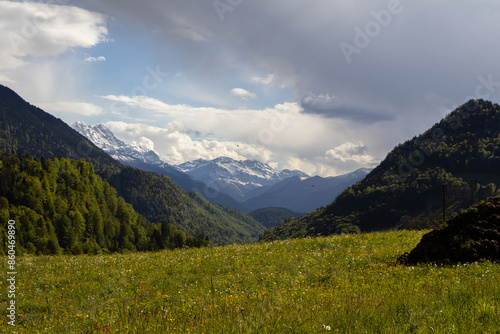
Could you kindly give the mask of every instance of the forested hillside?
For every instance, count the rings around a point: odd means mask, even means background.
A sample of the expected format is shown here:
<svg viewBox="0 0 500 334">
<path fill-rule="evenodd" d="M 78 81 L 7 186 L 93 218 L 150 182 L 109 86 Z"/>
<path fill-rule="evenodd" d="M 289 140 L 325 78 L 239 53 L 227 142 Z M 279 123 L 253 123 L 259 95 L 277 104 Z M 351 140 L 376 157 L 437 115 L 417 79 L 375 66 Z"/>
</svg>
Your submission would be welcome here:
<svg viewBox="0 0 500 334">
<path fill-rule="evenodd" d="M 402 228 L 412 228 L 431 227 L 440 223 L 442 212 L 442 187 L 446 184 L 446 205 L 448 214 L 456 212 L 486 198 L 499 193 L 500 185 L 500 107 L 488 101 L 480 100 L 472 100 L 458 108 L 440 122 L 424 133 L 398 146 L 364 179 L 340 194 L 333 203 L 301 218 L 292 219 L 266 232 L 261 238 L 267 240 L 318 235 L 327 235 L 336 233 L 379 230 L 397 227 Z"/>
<path fill-rule="evenodd" d="M 304 215 L 306 213 L 301 213 L 292 211 L 284 208 L 276 207 L 272 207 L 268 208 L 264 208 L 255 210 L 249 213 L 253 218 L 263 224 L 266 228 L 270 228 L 278 225 L 288 219 Z"/>
<path fill-rule="evenodd" d="M 93 165 L 82 160 L 70 160 L 62 158 L 49 160 L 35 159 L 17 154 L 5 154 L 0 151 L 0 221 L 14 220 L 16 228 L 16 245 L 19 251 L 35 254 L 82 253 L 98 253 L 109 251 L 139 251 L 187 246 L 200 246 L 210 244 L 205 238 L 195 238 L 187 237 L 184 232 L 178 230 L 172 225 L 153 224 L 137 213 L 122 197 L 118 197 L 116 190 L 94 173 Z M 6 254 L 5 223 L 0 228 L 0 254 Z"/>
<path fill-rule="evenodd" d="M 57 158 L 80 159 L 84 158 L 95 166 L 97 171 L 112 168 L 118 168 L 122 165 L 107 154 L 71 128 L 61 120 L 26 102 L 12 90 L 0 84 L 0 150 L 7 153 L 14 153 L 29 154 L 33 157 Z"/>
<path fill-rule="evenodd" d="M 126 167 L 117 172 L 105 177 L 110 183 L 127 202 L 133 203 L 136 210 L 152 221 L 164 221 L 175 225 L 190 235 L 196 236 L 201 234 L 207 236 L 216 244 L 225 244 L 233 242 L 254 242 L 265 230 L 264 226 L 255 220 L 251 216 L 237 210 L 223 207 L 212 203 L 195 192 L 185 192 L 168 177 L 130 167 Z"/>
<path fill-rule="evenodd" d="M 183 191 L 170 177 L 142 171 L 129 167 L 125 167 L 59 119 L 28 103 L 10 89 L 0 85 L 0 150 L 9 153 L 29 154 L 33 157 L 46 159 L 59 158 L 84 159 L 94 165 L 96 174 L 116 188 L 118 196 L 123 197 L 140 214 L 145 216 L 152 222 L 169 222 L 192 236 L 205 235 L 218 244 L 256 241 L 265 228 L 251 217 L 239 211 L 227 209 L 211 203 L 195 194 Z"/>
<path fill-rule="evenodd" d="M 487 260 L 499 262 L 500 258 L 500 196 L 492 197 L 475 205 L 455 216 L 437 229 L 435 229 L 424 235 L 419 243 L 410 253 L 406 253 L 397 260 L 402 264 L 412 265 L 424 263 L 455 264 Z"/>
</svg>

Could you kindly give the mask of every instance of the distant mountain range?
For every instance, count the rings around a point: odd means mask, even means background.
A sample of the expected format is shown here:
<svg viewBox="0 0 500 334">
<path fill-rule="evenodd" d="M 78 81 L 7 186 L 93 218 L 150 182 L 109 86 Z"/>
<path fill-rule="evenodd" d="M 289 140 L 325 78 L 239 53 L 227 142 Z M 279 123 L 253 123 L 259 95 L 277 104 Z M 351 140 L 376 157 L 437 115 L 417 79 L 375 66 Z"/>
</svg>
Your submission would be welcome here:
<svg viewBox="0 0 500 334">
<path fill-rule="evenodd" d="M 6 177 L 0 178 L 6 194 L 0 198 L 2 218 L 14 211 L 29 219 L 31 210 L 41 217 L 50 213 L 58 239 L 65 240 L 65 229 L 84 231 L 88 222 L 62 201 L 56 206 L 39 196 L 22 196 L 24 187 L 37 184 L 35 193 L 48 184 L 36 170 L 35 165 L 45 169 L 51 164 L 58 165 L 62 162 L 45 160 L 62 157 L 71 160 L 62 164 L 73 166 L 71 176 L 63 171 L 55 172 L 68 185 L 66 197 L 74 190 L 83 193 L 86 177 L 103 179 L 105 183 L 95 182 L 97 190 L 110 186 L 115 189 L 123 209 L 128 202 L 142 218 L 126 208 L 133 220 L 141 221 L 142 231 L 134 230 L 134 224 L 113 225 L 113 232 L 128 238 L 116 239 L 125 245 L 129 236 L 144 250 L 144 232 L 151 242 L 155 229 L 149 224 L 170 223 L 191 236 L 208 237 L 216 244 L 265 240 L 269 240 L 401 228 L 430 228 L 441 222 L 443 201 L 442 194 L 445 185 L 445 207 L 447 216 L 491 196 L 500 195 L 500 106 L 484 100 L 472 100 L 458 108 L 424 133 L 395 147 L 374 170 L 363 169 L 344 175 L 330 178 L 310 177 L 298 171 L 278 171 L 265 164 L 255 161 L 237 161 L 224 157 L 211 160 L 198 160 L 175 166 L 164 163 L 156 153 L 144 147 L 125 144 L 101 124 L 89 127 L 82 123 L 73 124 L 86 136 L 80 134 L 62 121 L 25 101 L 9 88 L 0 85 L 0 150 L 7 153 L 4 157 L 10 162 L 0 166 L 0 172 L 10 176 L 10 181 Z M 119 218 L 112 206 L 106 211 L 93 204 L 96 219 L 104 227 Z M 15 197 L 9 190 L 9 182 L 17 182 L 19 187 Z M 86 206 L 70 198 L 83 214 L 87 214 Z M 36 228 L 42 228 L 43 218 L 28 222 Z M 29 182 L 23 181 L 25 167 L 31 172 Z M 225 201 L 233 205 L 221 206 L 207 200 Z M 105 244 L 98 237 L 89 247 Z M 224 193 L 227 187 L 239 201 Z M 258 220 L 234 207 L 250 212 Z M 299 217 L 300 213 L 318 209 L 314 211 Z M 176 182 L 189 189 L 194 191 L 185 191 Z M 45 247 L 58 246 L 53 241 Z M 87 198 L 100 198 L 97 193 Z M 94 143 L 108 150 L 108 154 Z M 27 154 L 38 159 L 33 161 Z"/>
<path fill-rule="evenodd" d="M 243 202 L 249 198 L 254 197 L 264 192 L 271 186 L 281 181 L 288 179 L 292 177 L 305 178 L 310 177 L 306 174 L 297 170 L 291 171 L 287 169 L 280 171 L 273 168 L 267 164 L 254 160 L 249 160 L 239 161 L 226 157 L 220 157 L 212 160 L 199 159 L 194 161 L 187 162 L 177 166 L 178 169 L 203 182 L 208 186 L 228 194 L 238 201 Z"/>
<path fill-rule="evenodd" d="M 330 203 L 348 186 L 352 185 L 365 177 L 372 170 L 365 167 L 354 172 L 334 177 L 323 177 L 317 176 L 311 177 L 300 171 L 287 169 L 279 171 L 266 164 L 253 160 L 238 161 L 225 157 L 221 157 L 213 160 L 205 160 L 201 159 L 179 165 L 178 168 L 211 187 L 227 193 L 241 202 L 243 211 L 248 212 L 263 208 L 278 207 L 298 212 L 307 213 Z"/>
<path fill-rule="evenodd" d="M 201 194 L 212 194 L 220 193 L 229 195 L 238 202 L 243 202 L 249 194 L 255 196 L 262 192 L 268 187 L 278 182 L 294 176 L 303 177 L 309 176 L 301 171 L 277 170 L 268 165 L 255 160 L 238 161 L 227 157 L 220 157 L 213 160 L 199 159 L 174 166 L 162 161 L 154 151 L 138 145 L 127 144 L 120 140 L 103 124 L 96 124 L 89 126 L 82 122 L 76 122 L 70 126 L 91 141 L 115 159 L 123 164 L 169 176 L 186 190 L 191 191 L 197 191 Z M 225 198 L 223 204 L 233 207 L 238 205 Z M 209 199 L 218 202 L 213 197 Z"/>
<path fill-rule="evenodd" d="M 184 189 L 190 191 L 195 191 L 206 197 L 212 202 L 247 212 L 270 207 L 279 207 L 294 211 L 306 213 L 328 204 L 348 186 L 352 185 L 365 177 L 371 170 L 364 168 L 341 176 L 331 177 L 310 176 L 298 170 L 277 170 L 269 165 L 256 160 L 246 160 L 240 161 L 225 157 L 221 157 L 211 160 L 200 159 L 188 162 L 175 166 L 163 162 L 155 152 L 144 147 L 127 144 L 120 140 L 103 124 L 87 125 L 81 122 L 76 122 L 70 126 L 123 164 L 169 176 Z"/>
<path fill-rule="evenodd" d="M 146 218 L 149 223 L 170 223 L 191 236 L 206 236 L 216 244 L 256 241 L 265 230 L 264 226 L 249 215 L 235 209 L 242 209 L 248 212 L 259 206 L 246 207 L 221 191 L 211 188 L 176 168 L 161 161 L 156 153 L 146 148 L 135 145 L 128 145 L 116 138 L 109 130 L 102 126 L 88 127 L 79 122 L 73 125 L 86 135 L 80 134 L 62 121 L 25 101 L 11 89 L 0 85 L 0 150 L 7 153 L 13 152 L 38 158 L 52 159 L 60 157 L 79 160 L 83 159 L 92 164 L 96 174 L 117 191 L 117 195 L 133 206 L 135 211 Z M 301 179 L 305 174 L 283 171 L 272 171 L 262 164 L 262 171 L 257 171 L 258 164 L 254 163 L 256 169 L 252 170 L 247 166 L 246 172 L 266 176 L 273 175 L 275 181 L 286 181 L 286 175 Z M 113 157 L 92 142 L 93 141 L 105 148 Z M 192 191 L 185 192 L 179 185 Z M 302 196 L 300 191 L 295 193 L 298 197 Z M 225 203 L 224 207 L 213 203 Z M 204 198 L 198 194 L 209 195 Z"/>
<path fill-rule="evenodd" d="M 201 181 L 211 188 L 219 190 L 228 194 L 239 201 L 238 208 L 246 212 L 250 212 L 259 209 L 272 207 L 281 208 L 303 213 L 307 213 L 330 203 L 346 188 L 363 179 L 372 169 L 362 168 L 350 173 L 333 177 L 323 177 L 317 176 L 311 177 L 300 171 L 287 169 L 280 171 L 273 168 L 267 164 L 253 160 L 238 161 L 225 157 L 220 157 L 213 160 L 205 160 L 201 159 L 185 163 L 177 166 L 180 170 Z"/>
<path fill-rule="evenodd" d="M 39 158 L 51 159 L 60 157 L 79 160 L 84 159 L 92 164 L 96 174 L 109 183 L 126 202 L 131 204 L 136 212 L 142 215 L 151 223 L 171 223 L 189 235 L 209 237 L 215 244 L 224 244 L 238 242 L 252 242 L 257 240 L 259 236 L 266 228 L 250 216 L 240 211 L 214 204 L 193 192 L 186 192 L 169 177 L 124 166 L 61 120 L 28 103 L 12 90 L 0 84 L 0 150 L 7 153 L 13 152 Z M 119 142 L 108 142 L 120 146 Z"/>
<path fill-rule="evenodd" d="M 321 207 L 329 204 L 346 188 L 363 179 L 372 169 L 366 168 L 362 168 L 353 172 L 338 176 L 332 177 L 323 177 L 317 176 L 305 178 L 297 177 L 292 177 L 276 183 L 270 187 L 263 193 L 244 202 L 246 210 L 251 211 L 267 207 L 279 207 L 298 212 L 307 213 Z"/>
<path fill-rule="evenodd" d="M 290 219 L 279 225 L 266 231 L 261 239 L 268 240 L 379 230 L 394 228 L 431 228 L 442 222 L 443 210 L 443 184 L 445 195 L 446 218 L 453 214 L 491 196 L 500 195 L 500 106 L 484 100 L 471 100 L 459 107 L 424 133 L 395 147 L 380 164 L 361 181 L 351 187 L 347 187 L 331 204 L 302 217 Z"/>
<path fill-rule="evenodd" d="M 181 171 L 176 167 L 161 160 L 159 156 L 154 151 L 139 145 L 129 145 L 120 140 L 103 124 L 96 124 L 89 126 L 82 122 L 74 122 L 71 127 L 107 153 L 114 159 L 125 165 L 137 168 L 145 171 L 152 172 L 170 177 L 182 188 L 187 191 L 194 191 L 210 199 L 211 202 L 240 210 L 246 209 L 241 204 L 230 196 L 224 193 L 211 188 L 201 181 L 198 180 Z"/>
</svg>

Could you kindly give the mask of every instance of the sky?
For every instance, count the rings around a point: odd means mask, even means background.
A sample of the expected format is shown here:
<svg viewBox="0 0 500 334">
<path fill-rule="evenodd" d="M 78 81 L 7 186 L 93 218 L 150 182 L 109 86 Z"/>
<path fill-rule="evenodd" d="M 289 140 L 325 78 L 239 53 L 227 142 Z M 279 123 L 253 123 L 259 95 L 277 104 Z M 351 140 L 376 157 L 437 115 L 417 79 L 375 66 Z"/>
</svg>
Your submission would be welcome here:
<svg viewBox="0 0 500 334">
<path fill-rule="evenodd" d="M 0 83 L 13 89 L 26 100 L 70 124 L 78 120 L 88 124 L 105 123 L 119 139 L 154 149 L 165 162 L 176 164 L 200 158 L 207 159 L 226 156 L 239 160 L 256 159 L 280 169 L 298 169 L 310 175 L 335 176 L 363 167 L 374 167 L 398 144 L 423 132 L 459 105 L 472 98 L 483 98 L 497 103 L 500 99 L 500 2 L 495 0 L 420 0 L 335 0 L 170 0 L 166 1 L 96 0 L 0 1 Z"/>
</svg>

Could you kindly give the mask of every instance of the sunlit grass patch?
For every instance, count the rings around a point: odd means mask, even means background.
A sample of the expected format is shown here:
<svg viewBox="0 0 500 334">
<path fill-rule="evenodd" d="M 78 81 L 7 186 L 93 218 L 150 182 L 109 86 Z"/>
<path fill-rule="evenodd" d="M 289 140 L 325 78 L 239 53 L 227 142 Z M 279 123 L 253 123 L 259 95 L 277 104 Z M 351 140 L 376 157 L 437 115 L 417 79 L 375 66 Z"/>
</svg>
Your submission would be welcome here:
<svg viewBox="0 0 500 334">
<path fill-rule="evenodd" d="M 172 333 L 321 333 L 327 331 L 344 333 L 465 332 L 495 332 L 500 329 L 498 322 L 500 302 L 500 270 L 498 265 L 487 262 L 445 267 L 426 265 L 410 267 L 396 265 L 397 257 L 413 248 L 424 232 L 406 231 L 393 231 L 356 235 L 348 235 L 199 249 L 186 249 L 153 253 L 141 253 L 81 256 L 24 257 L 19 259 L 19 273 L 18 322 L 15 330 L 20 333 L 103 333 Z M 5 316 L 1 321 L 1 327 L 8 329 Z M 5 298 L 3 294 L 1 308 L 5 312 Z"/>
</svg>

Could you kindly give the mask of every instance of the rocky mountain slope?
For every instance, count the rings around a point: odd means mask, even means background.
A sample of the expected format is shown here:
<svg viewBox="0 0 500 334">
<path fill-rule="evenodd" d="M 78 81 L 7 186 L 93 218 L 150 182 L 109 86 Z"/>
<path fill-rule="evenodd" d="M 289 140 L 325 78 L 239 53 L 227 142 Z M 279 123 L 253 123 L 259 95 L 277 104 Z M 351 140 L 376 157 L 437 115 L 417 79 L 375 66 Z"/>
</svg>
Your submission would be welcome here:
<svg viewBox="0 0 500 334">
<path fill-rule="evenodd" d="M 239 161 L 226 157 L 220 157 L 212 160 L 199 159 L 194 161 L 190 161 L 177 166 L 178 169 L 203 182 L 208 186 L 228 194 L 238 201 L 243 202 L 250 197 L 254 197 L 262 193 L 269 187 L 280 181 L 293 177 L 305 178 L 309 175 L 297 170 L 291 171 L 286 169 L 281 171 L 273 168 L 267 164 L 254 160 L 249 160 Z"/>
<path fill-rule="evenodd" d="M 103 124 L 86 125 L 84 122 L 76 122 L 70 126 L 120 163 L 146 171 L 168 176 L 174 180 L 181 188 L 187 191 L 194 191 L 209 199 L 211 202 L 240 210 L 245 208 L 231 197 L 224 193 L 216 190 L 195 179 L 187 174 L 182 172 L 177 168 L 161 160 L 156 152 L 140 145 L 135 145 L 127 144 L 119 139 Z"/>
<path fill-rule="evenodd" d="M 164 164 L 159 157 L 154 151 L 139 145 L 129 145 L 118 139 L 115 136 L 104 124 L 97 124 L 89 126 L 82 122 L 76 122 L 70 126 L 103 150 L 116 160 L 125 164 L 130 165 L 140 162 L 156 165 L 160 165 Z"/>
</svg>

